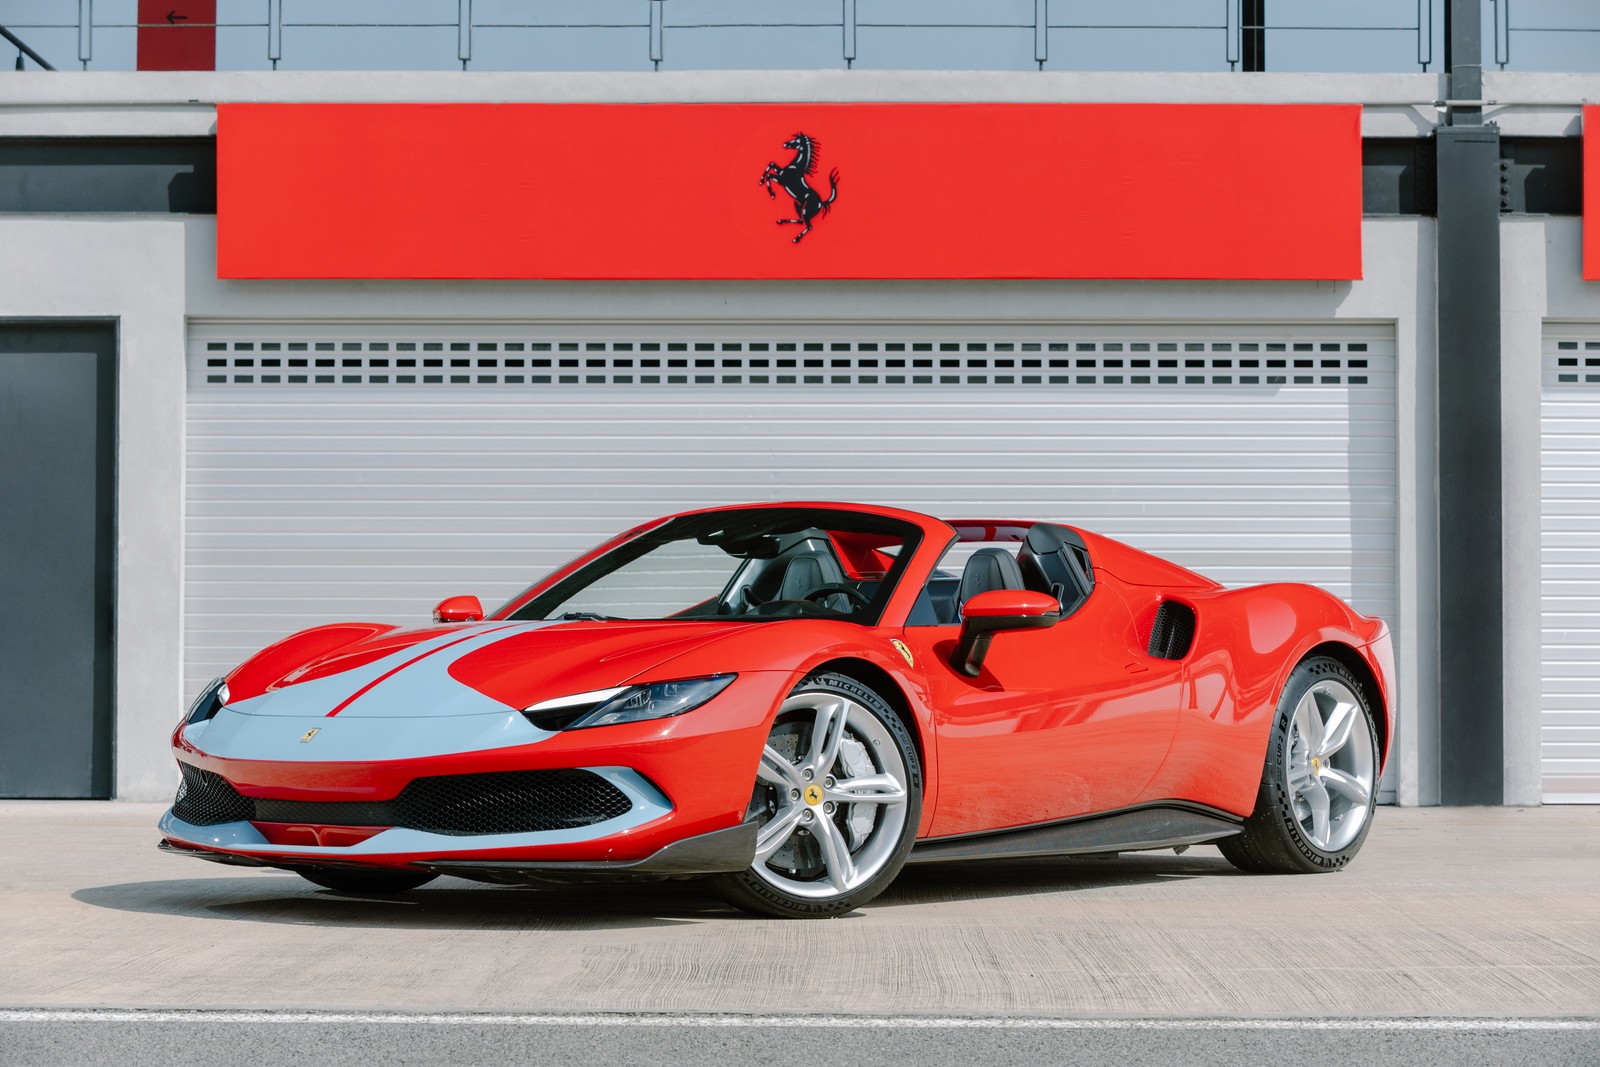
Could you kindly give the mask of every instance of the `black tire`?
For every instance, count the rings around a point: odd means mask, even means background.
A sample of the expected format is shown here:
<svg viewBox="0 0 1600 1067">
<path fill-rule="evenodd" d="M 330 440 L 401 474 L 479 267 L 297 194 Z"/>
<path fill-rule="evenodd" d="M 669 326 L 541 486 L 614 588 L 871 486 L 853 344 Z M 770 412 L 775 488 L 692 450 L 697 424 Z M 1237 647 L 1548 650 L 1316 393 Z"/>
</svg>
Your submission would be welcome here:
<svg viewBox="0 0 1600 1067">
<path fill-rule="evenodd" d="M 1324 873 L 1343 869 L 1359 851 L 1371 826 L 1377 791 L 1377 735 L 1371 699 L 1364 686 L 1338 660 L 1314 656 L 1300 663 L 1289 677 L 1276 710 L 1255 808 L 1239 835 L 1216 842 L 1221 852 L 1236 868 L 1255 873 Z M 1337 797 L 1345 804 L 1337 820 L 1360 820 L 1337 827 L 1325 806 L 1323 818 L 1329 847 L 1322 847 L 1312 839 L 1316 827 L 1306 827 L 1302 799 L 1290 782 L 1290 753 L 1299 745 L 1295 711 L 1315 688 L 1321 694 L 1349 692 L 1360 710 L 1348 733 L 1356 760 L 1361 753 L 1358 731 L 1365 731 L 1365 751 L 1370 754 L 1369 783 L 1364 805 L 1341 791 L 1336 794 L 1324 789 L 1324 796 Z M 1319 773 L 1348 775 L 1336 767 L 1331 756 L 1322 771 L 1309 770 L 1304 781 Z"/>
<path fill-rule="evenodd" d="M 319 886 L 339 892 L 366 895 L 393 895 L 413 890 L 437 878 L 437 873 L 393 869 L 320 868 L 295 868 L 295 873 Z"/>
<path fill-rule="evenodd" d="M 784 701 L 769 734 L 768 752 L 780 751 L 796 774 L 814 774 L 792 785 L 808 785 L 798 798 L 773 800 L 783 789 L 771 781 L 773 765 L 764 760 L 754 786 L 749 817 L 762 819 L 763 830 L 774 828 L 782 816 L 794 814 L 807 820 L 782 834 L 781 848 L 741 872 L 713 877 L 711 884 L 733 906 L 760 915 L 784 918 L 828 918 L 848 913 L 879 895 L 900 872 L 915 840 L 922 804 L 922 773 L 915 743 L 906 725 L 881 695 L 849 677 L 828 673 L 806 678 Z M 826 704 L 829 697 L 840 697 L 844 728 L 825 767 L 815 767 L 812 749 L 817 709 L 809 727 L 804 717 L 806 703 Z M 850 789 L 850 779 L 868 777 L 859 773 L 863 759 L 870 760 L 874 779 L 903 777 L 903 792 L 853 793 L 895 798 L 891 801 L 821 803 L 810 791 L 831 782 L 818 798 L 846 795 L 832 791 Z M 860 858 L 871 874 L 838 890 L 828 861 L 829 847 L 823 838 L 847 849 L 849 859 L 843 865 L 858 874 L 854 861 Z M 863 821 L 871 811 L 871 827 L 856 844 L 858 808 Z M 818 875 L 804 857 L 813 854 L 822 863 Z M 784 874 L 784 862 L 798 864 Z"/>
</svg>

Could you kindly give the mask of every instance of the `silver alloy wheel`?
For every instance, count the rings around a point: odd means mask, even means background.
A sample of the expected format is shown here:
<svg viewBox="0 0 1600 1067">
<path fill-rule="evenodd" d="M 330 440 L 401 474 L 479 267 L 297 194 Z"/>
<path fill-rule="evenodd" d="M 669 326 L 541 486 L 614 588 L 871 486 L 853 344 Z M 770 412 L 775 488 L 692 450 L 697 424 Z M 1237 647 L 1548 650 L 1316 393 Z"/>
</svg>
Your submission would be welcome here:
<svg viewBox="0 0 1600 1067">
<path fill-rule="evenodd" d="M 1293 815 L 1306 838 L 1319 849 L 1332 853 L 1341 851 L 1356 839 L 1369 816 L 1377 762 L 1372 735 L 1361 702 L 1348 686 L 1339 680 L 1323 679 L 1311 687 L 1299 701 L 1292 716 L 1285 754 L 1287 779 Z"/>
<path fill-rule="evenodd" d="M 782 705 L 757 770 L 757 801 L 764 792 L 766 819 L 760 824 L 753 873 L 776 888 L 795 897 L 814 899 L 838 898 L 865 885 L 886 866 L 901 839 L 908 811 L 907 770 L 894 736 L 866 707 L 837 692 L 812 691 L 793 694 Z M 820 861 L 810 870 L 798 870 L 793 861 L 802 849 Z"/>
</svg>

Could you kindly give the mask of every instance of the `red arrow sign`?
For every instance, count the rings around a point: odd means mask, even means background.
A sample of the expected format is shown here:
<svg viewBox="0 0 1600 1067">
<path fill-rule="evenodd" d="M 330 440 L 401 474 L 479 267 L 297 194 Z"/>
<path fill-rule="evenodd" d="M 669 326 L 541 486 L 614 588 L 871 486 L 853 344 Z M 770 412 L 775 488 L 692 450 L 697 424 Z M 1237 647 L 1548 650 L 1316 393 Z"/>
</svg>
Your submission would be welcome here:
<svg viewBox="0 0 1600 1067">
<path fill-rule="evenodd" d="M 139 0 L 137 18 L 137 69 L 142 71 L 185 70 L 214 70 L 216 65 L 216 0 Z"/>
</svg>

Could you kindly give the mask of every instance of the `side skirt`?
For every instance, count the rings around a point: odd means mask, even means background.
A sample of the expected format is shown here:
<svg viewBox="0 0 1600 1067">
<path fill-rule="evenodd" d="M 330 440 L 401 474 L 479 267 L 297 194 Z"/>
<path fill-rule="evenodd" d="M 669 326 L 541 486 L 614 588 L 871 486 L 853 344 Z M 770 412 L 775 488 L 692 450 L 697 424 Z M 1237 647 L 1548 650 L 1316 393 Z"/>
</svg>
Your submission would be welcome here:
<svg viewBox="0 0 1600 1067">
<path fill-rule="evenodd" d="M 920 840 L 913 848 L 907 863 L 1071 855 L 1161 849 L 1214 841 L 1241 832 L 1243 820 L 1231 814 L 1198 805 L 1172 801 L 1006 830 Z"/>
</svg>

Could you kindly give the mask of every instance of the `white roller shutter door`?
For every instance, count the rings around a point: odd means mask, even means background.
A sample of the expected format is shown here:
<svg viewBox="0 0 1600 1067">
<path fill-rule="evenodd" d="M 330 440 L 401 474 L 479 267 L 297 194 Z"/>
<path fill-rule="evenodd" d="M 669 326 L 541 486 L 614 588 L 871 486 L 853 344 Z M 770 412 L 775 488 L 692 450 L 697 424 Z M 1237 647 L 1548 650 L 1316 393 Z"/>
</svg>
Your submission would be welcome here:
<svg viewBox="0 0 1600 1067">
<path fill-rule="evenodd" d="M 1546 325 L 1544 340 L 1542 418 L 1542 751 L 1544 800 L 1548 803 L 1600 803 L 1600 323 Z"/>
<path fill-rule="evenodd" d="M 1058 519 L 1125 540 L 1234 586 L 1280 580 L 1315 582 L 1394 624 L 1396 536 L 1395 359 L 1391 327 L 1337 324 L 1284 326 L 855 327 L 577 328 L 388 324 L 302 325 L 195 324 L 190 339 L 186 571 L 186 674 L 190 691 L 269 641 L 315 622 L 354 618 L 419 624 L 442 596 L 474 592 L 491 607 L 576 553 L 637 521 L 689 507 L 778 498 L 854 500 L 903 506 L 943 516 Z"/>
</svg>

